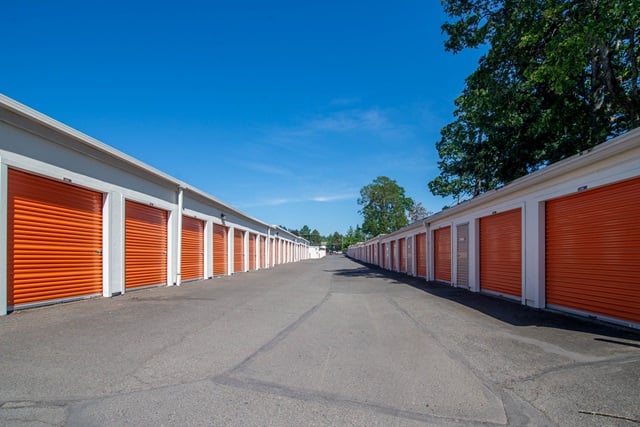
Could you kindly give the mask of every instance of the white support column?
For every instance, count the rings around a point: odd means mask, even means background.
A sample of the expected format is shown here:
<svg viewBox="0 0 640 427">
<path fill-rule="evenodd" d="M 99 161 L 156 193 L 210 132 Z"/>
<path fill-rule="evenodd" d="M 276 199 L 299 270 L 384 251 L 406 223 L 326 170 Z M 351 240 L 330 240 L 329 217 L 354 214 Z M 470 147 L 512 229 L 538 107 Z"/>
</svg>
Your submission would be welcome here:
<svg viewBox="0 0 640 427">
<path fill-rule="evenodd" d="M 122 193 L 112 192 L 105 195 L 103 211 L 103 297 L 109 297 L 125 293 L 125 200 Z"/>
<path fill-rule="evenodd" d="M 468 247 L 469 277 L 469 289 L 473 292 L 480 292 L 480 235 L 479 218 L 475 218 L 469 221 L 469 243 Z"/>
<path fill-rule="evenodd" d="M 523 304 L 538 308 L 545 307 L 546 298 L 545 287 L 545 202 L 540 202 L 532 201 L 525 204 L 523 211 L 526 221 L 522 220 L 525 225 L 523 233 L 524 243 L 523 259 L 525 292 Z"/>
<path fill-rule="evenodd" d="M 9 226 L 8 223 L 8 166 L 2 162 L 2 158 L 0 158 L 0 315 L 7 315 L 8 289 L 8 273 L 7 238 Z"/>
<path fill-rule="evenodd" d="M 244 253 L 243 262 L 243 272 L 245 272 L 249 270 L 250 261 L 250 257 L 249 246 L 250 245 L 249 241 L 251 237 L 251 233 L 247 230 L 243 232 L 243 242 L 244 248 L 243 255 Z"/>
<path fill-rule="evenodd" d="M 228 265 L 228 270 L 229 274 L 234 274 L 235 254 L 234 245 L 235 247 L 235 227 L 230 226 L 228 230 L 229 234 L 228 243 L 227 241 L 228 247 L 228 255 L 227 259 Z"/>
<path fill-rule="evenodd" d="M 174 242 L 175 246 L 174 249 L 175 257 L 174 261 L 175 269 L 175 277 L 174 281 L 175 285 L 180 286 L 181 284 L 181 253 L 182 231 L 183 198 L 183 188 L 179 187 L 178 190 L 178 210 L 177 215 L 175 220 L 176 226 L 176 233 L 174 237 Z"/>
<path fill-rule="evenodd" d="M 211 220 L 205 220 L 204 239 L 204 278 L 213 278 L 213 224 Z"/>
</svg>

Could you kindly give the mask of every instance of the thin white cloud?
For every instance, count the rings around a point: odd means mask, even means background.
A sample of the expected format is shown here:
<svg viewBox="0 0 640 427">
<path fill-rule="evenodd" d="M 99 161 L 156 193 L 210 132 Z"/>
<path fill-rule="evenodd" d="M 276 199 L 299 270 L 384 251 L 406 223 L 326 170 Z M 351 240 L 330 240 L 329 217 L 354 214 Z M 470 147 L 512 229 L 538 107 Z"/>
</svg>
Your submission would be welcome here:
<svg viewBox="0 0 640 427">
<path fill-rule="evenodd" d="M 359 133 L 374 134 L 382 137 L 396 139 L 403 139 L 411 135 L 411 130 L 409 126 L 393 121 L 391 112 L 375 108 L 368 109 L 352 109 L 337 111 L 327 114 L 313 117 L 293 127 L 272 130 L 269 140 L 285 142 L 298 141 L 307 141 L 317 136 L 336 134 L 352 134 Z"/>
<path fill-rule="evenodd" d="M 338 201 L 343 200 L 354 199 L 358 196 L 354 194 L 340 194 L 336 195 L 324 196 L 319 196 L 311 198 L 311 201 L 324 203 L 329 202 Z"/>
<path fill-rule="evenodd" d="M 277 206 L 289 204 L 310 202 L 323 203 L 329 203 L 343 200 L 354 199 L 358 196 L 354 193 L 343 194 L 326 195 L 318 196 L 314 196 L 303 198 L 285 198 L 281 197 L 264 199 L 244 204 L 237 205 L 242 208 L 268 206 Z"/>
<path fill-rule="evenodd" d="M 268 164 L 254 163 L 243 163 L 247 168 L 255 171 L 264 173 L 272 175 L 283 176 L 289 176 L 293 174 L 290 171 L 279 167 Z"/>
</svg>

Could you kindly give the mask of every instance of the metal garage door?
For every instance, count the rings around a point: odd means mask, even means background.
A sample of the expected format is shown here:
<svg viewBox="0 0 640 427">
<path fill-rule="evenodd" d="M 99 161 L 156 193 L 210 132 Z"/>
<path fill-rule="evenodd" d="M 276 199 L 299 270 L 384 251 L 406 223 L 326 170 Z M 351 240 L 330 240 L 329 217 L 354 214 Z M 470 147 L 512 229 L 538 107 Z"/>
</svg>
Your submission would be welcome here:
<svg viewBox="0 0 640 427">
<path fill-rule="evenodd" d="M 457 234 L 457 248 L 456 252 L 457 270 L 457 274 L 456 285 L 460 287 L 468 287 L 469 267 L 469 254 L 468 250 L 469 244 L 469 224 L 461 224 L 456 226 Z"/>
<path fill-rule="evenodd" d="M 270 253 L 269 251 L 270 263 L 271 267 L 274 267 L 276 262 L 276 249 L 275 240 L 274 238 L 270 238 L 271 241 L 270 246 Z"/>
<path fill-rule="evenodd" d="M 434 231 L 434 266 L 435 280 L 447 282 L 451 282 L 451 226 L 446 226 L 448 227 L 441 228 Z"/>
<path fill-rule="evenodd" d="M 127 200 L 125 204 L 125 288 L 132 288 L 144 286 L 167 284 L 167 211 Z"/>
<path fill-rule="evenodd" d="M 418 277 L 427 277 L 427 255 L 426 251 L 427 247 L 426 240 L 426 233 L 420 233 L 415 236 L 416 243 L 415 244 L 416 273 Z"/>
<path fill-rule="evenodd" d="M 267 267 L 266 256 L 266 237 L 262 236 L 260 238 L 260 263 L 258 267 L 261 268 L 265 268 Z"/>
<path fill-rule="evenodd" d="M 391 265 L 390 270 L 395 271 L 397 267 L 396 268 L 397 263 L 396 258 L 396 250 L 397 244 L 395 240 L 394 240 L 390 242 L 390 247 Z"/>
<path fill-rule="evenodd" d="M 217 276 L 220 275 L 224 275 L 228 274 L 228 227 L 214 223 L 213 228 L 213 274 Z"/>
<path fill-rule="evenodd" d="M 256 270 L 256 241 L 257 235 L 250 232 L 249 237 L 249 270 Z"/>
<path fill-rule="evenodd" d="M 203 278 L 204 274 L 204 222 L 195 218 L 184 216 L 182 218 L 182 233 L 181 256 L 181 278 L 183 281 Z"/>
<path fill-rule="evenodd" d="M 398 242 L 398 248 L 399 270 L 401 272 L 406 273 L 407 269 L 406 268 L 406 264 L 407 260 L 406 255 L 406 242 L 405 238 L 401 238 Z"/>
<path fill-rule="evenodd" d="M 522 293 L 522 214 L 519 208 L 485 217 L 480 219 L 480 290 L 490 291 L 519 298 Z"/>
<path fill-rule="evenodd" d="M 495 292 L 499 294 L 520 297 L 522 286 L 522 244 L 521 209 L 516 209 L 480 218 L 480 289 Z"/>
<path fill-rule="evenodd" d="M 8 169 L 8 282 L 7 303 L 10 308 L 26 304 L 102 294 L 102 194 L 78 187 L 15 170 Z"/>
<path fill-rule="evenodd" d="M 387 252 L 386 243 L 382 243 L 381 246 L 381 261 L 380 266 L 384 269 L 386 268 L 387 260 Z"/>
<path fill-rule="evenodd" d="M 413 262 L 413 237 L 407 237 L 407 246 L 406 251 L 407 265 L 406 269 L 408 274 L 412 275 L 416 274 L 415 273 Z"/>
<path fill-rule="evenodd" d="M 234 268 L 234 272 L 244 272 L 244 232 L 235 228 L 234 233 L 234 252 L 233 250 L 234 258 L 234 263 L 233 261 Z"/>
<path fill-rule="evenodd" d="M 640 177 L 546 202 L 546 305 L 567 308 L 640 323 Z"/>
</svg>

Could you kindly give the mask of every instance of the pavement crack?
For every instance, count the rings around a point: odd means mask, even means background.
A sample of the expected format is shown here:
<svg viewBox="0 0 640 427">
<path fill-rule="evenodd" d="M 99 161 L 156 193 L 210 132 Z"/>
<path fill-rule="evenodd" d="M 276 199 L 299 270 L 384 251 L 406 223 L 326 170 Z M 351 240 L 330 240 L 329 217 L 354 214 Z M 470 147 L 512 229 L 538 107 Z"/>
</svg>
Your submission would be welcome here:
<svg viewBox="0 0 640 427">
<path fill-rule="evenodd" d="M 261 354 L 269 351 L 283 341 L 288 335 L 294 331 L 311 316 L 331 297 L 332 293 L 328 292 L 321 301 L 305 312 L 301 316 L 279 332 L 270 340 L 255 351 L 226 373 L 228 375 L 239 372 L 251 363 Z"/>
<path fill-rule="evenodd" d="M 504 388 L 476 370 L 467 360 L 464 355 L 444 344 L 440 338 L 435 334 L 425 325 L 414 317 L 396 301 L 393 297 L 389 296 L 387 300 L 393 306 L 420 331 L 435 341 L 449 357 L 459 363 L 475 376 L 483 385 L 485 389 L 483 391 L 488 398 L 492 395 L 500 400 L 509 425 L 555 425 L 548 417 L 548 416 L 512 391 Z"/>
<path fill-rule="evenodd" d="M 640 361 L 640 355 L 635 354 L 631 355 L 625 355 L 617 357 L 613 357 L 587 362 L 575 362 L 553 367 L 539 371 L 535 374 L 514 380 L 507 385 L 510 385 L 523 382 L 534 381 L 550 374 L 556 374 L 558 373 L 586 367 L 595 367 L 614 364 L 623 364 L 636 362 Z"/>
<path fill-rule="evenodd" d="M 374 402 L 353 399 L 334 393 L 322 392 L 290 387 L 275 383 L 249 378 L 240 379 L 224 374 L 211 379 L 212 383 L 236 388 L 303 401 L 327 404 L 340 408 L 362 410 L 414 421 L 425 422 L 445 426 L 503 426 L 504 424 L 495 423 L 470 419 L 439 416 L 430 414 L 402 409 Z"/>
</svg>

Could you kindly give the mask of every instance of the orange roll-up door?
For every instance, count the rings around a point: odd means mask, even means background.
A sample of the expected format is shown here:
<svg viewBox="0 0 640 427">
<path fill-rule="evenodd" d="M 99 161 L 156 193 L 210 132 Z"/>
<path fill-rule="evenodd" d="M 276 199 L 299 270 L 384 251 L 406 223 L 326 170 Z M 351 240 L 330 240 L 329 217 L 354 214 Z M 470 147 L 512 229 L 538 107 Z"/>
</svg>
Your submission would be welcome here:
<svg viewBox="0 0 640 427">
<path fill-rule="evenodd" d="M 7 301 L 9 308 L 23 304 L 102 294 L 102 194 L 82 188 L 15 170 L 8 169 L 8 284 Z"/>
<path fill-rule="evenodd" d="M 426 233 L 416 234 L 415 241 L 416 272 L 417 276 L 427 278 L 427 255 L 426 250 L 427 246 L 426 241 Z"/>
<path fill-rule="evenodd" d="M 234 229 L 234 263 L 233 261 L 234 268 L 234 272 L 244 272 L 244 232 L 240 230 Z"/>
<path fill-rule="evenodd" d="M 183 281 L 203 278 L 204 274 L 204 222 L 195 218 L 183 216 L 182 227 L 181 264 L 181 277 Z"/>
<path fill-rule="evenodd" d="M 249 237 L 249 270 L 255 270 L 256 268 L 256 237 L 258 236 L 250 232 Z"/>
<path fill-rule="evenodd" d="M 267 267 L 266 256 L 266 237 L 262 236 L 260 238 L 260 263 L 259 268 L 265 268 Z"/>
<path fill-rule="evenodd" d="M 125 288 L 131 288 L 143 286 L 166 284 L 167 280 L 167 211 L 127 200 L 125 204 Z"/>
<path fill-rule="evenodd" d="M 392 271 L 395 271 L 397 267 L 395 266 L 397 265 L 396 258 L 396 241 L 394 240 L 395 241 L 391 241 L 390 246 L 391 267 L 390 267 Z"/>
<path fill-rule="evenodd" d="M 451 282 L 451 227 L 447 226 L 434 231 L 434 276 L 435 280 L 447 282 Z"/>
<path fill-rule="evenodd" d="M 521 209 L 516 209 L 480 218 L 480 290 L 486 290 L 505 295 L 520 297 L 522 285 L 522 270 Z"/>
<path fill-rule="evenodd" d="M 228 274 L 228 228 L 218 224 L 213 224 L 213 271 L 214 275 L 224 275 Z"/>
<path fill-rule="evenodd" d="M 407 257 L 406 256 L 406 242 L 405 238 L 401 238 L 403 239 L 400 239 L 398 244 L 399 244 L 398 248 L 400 265 L 399 268 L 400 272 L 406 273 L 407 269 L 406 268 Z"/>
<path fill-rule="evenodd" d="M 633 322 L 640 324 L 640 178 L 636 178 L 546 202 L 546 301 L 548 305 L 588 312 Z"/>
</svg>

